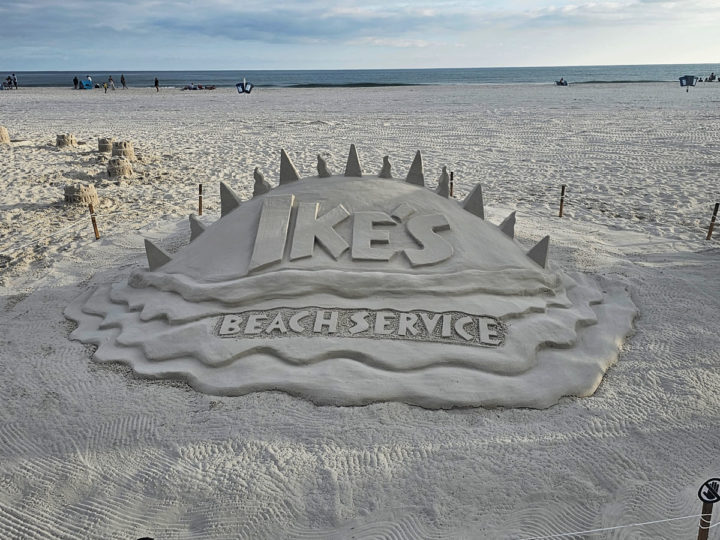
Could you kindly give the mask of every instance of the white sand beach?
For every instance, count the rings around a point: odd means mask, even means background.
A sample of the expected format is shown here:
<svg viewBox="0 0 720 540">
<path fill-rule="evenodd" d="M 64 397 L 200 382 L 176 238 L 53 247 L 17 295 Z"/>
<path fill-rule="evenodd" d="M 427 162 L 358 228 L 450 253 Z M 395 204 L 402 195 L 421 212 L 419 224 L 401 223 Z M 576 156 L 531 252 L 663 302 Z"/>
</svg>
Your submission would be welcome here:
<svg viewBox="0 0 720 540">
<path fill-rule="evenodd" d="M 257 89 L 241 96 L 232 88 L 193 92 L 133 88 L 115 91 L 27 88 L 0 93 L 0 120 L 13 142 L 0 146 L 0 373 L 0 538 L 530 538 L 649 522 L 657 522 L 575 538 L 692 538 L 697 534 L 700 484 L 720 471 L 720 222 L 711 241 L 705 239 L 713 208 L 720 199 L 720 84 L 701 85 L 686 92 L 676 84 L 521 85 L 318 89 Z M 454 172 L 456 199 L 462 200 L 478 182 L 482 184 L 486 219 L 496 225 L 517 209 L 516 239 L 528 248 L 550 234 L 550 260 L 564 270 L 606 278 L 627 287 L 638 312 L 633 331 L 592 397 L 565 397 L 547 409 L 461 407 L 436 411 L 393 401 L 354 407 L 321 406 L 276 390 L 229 397 L 201 393 L 180 380 L 145 380 L 124 365 L 93 362 L 95 347 L 69 339 L 76 325 L 63 315 L 67 306 L 92 287 L 127 279 L 133 270 L 147 266 L 144 242 L 148 238 L 172 254 L 189 242 L 188 214 L 197 212 L 198 183 L 203 183 L 203 224 L 220 218 L 219 182 L 226 182 L 244 200 L 252 197 L 255 166 L 273 186 L 279 179 L 281 147 L 287 151 L 302 176 L 315 175 L 318 153 L 337 174 L 343 171 L 351 142 L 356 145 L 364 172 L 376 176 L 387 154 L 398 177 L 405 175 L 417 150 L 422 151 L 427 185 L 433 189 L 443 166 Z M 98 153 L 98 137 L 132 142 L 137 156 L 132 178 L 108 178 L 108 154 Z M 97 187 L 100 240 L 95 240 L 87 207 L 63 202 L 64 186 L 80 182 Z M 56 134 L 73 133 L 81 145 L 57 149 Z M 557 217 L 561 184 L 567 185 L 563 218 Z M 720 527 L 710 530 L 710 538 L 720 538 Z"/>
</svg>

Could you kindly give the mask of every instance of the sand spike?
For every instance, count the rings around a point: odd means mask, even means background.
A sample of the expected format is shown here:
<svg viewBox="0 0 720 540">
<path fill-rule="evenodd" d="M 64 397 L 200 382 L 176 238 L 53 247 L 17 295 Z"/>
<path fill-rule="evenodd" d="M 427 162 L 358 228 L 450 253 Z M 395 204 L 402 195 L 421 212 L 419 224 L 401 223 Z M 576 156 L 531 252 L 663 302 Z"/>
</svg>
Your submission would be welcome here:
<svg viewBox="0 0 720 540">
<path fill-rule="evenodd" d="M 435 193 L 445 198 L 449 198 L 449 176 L 446 166 L 443 166 L 441 175 L 438 181 L 438 186 Z"/>
<path fill-rule="evenodd" d="M 464 209 L 483 219 L 484 219 L 484 205 L 481 185 L 479 182 L 464 200 L 462 204 Z"/>
<path fill-rule="evenodd" d="M 299 180 L 300 176 L 296 168 L 283 148 L 281 150 L 281 154 L 280 175 L 279 184 L 282 185 L 293 182 Z"/>
<path fill-rule="evenodd" d="M 498 227 L 505 234 L 510 238 L 514 238 L 514 229 L 516 221 L 516 213 L 514 210 L 509 216 L 504 219 Z"/>
<path fill-rule="evenodd" d="M 191 234 L 190 240 L 191 242 L 196 239 L 199 235 L 203 233 L 205 229 L 205 225 L 194 215 L 192 213 L 189 217 Z"/>
<path fill-rule="evenodd" d="M 351 144 L 345 171 L 344 176 L 347 177 L 362 177 L 362 173 L 358 155 L 354 144 Z"/>
<path fill-rule="evenodd" d="M 221 217 L 226 215 L 241 205 L 242 201 L 226 183 L 220 181 L 221 209 Z"/>
<path fill-rule="evenodd" d="M 144 241 L 149 268 L 152 272 L 172 260 L 171 256 L 159 247 L 154 244 L 149 240 L 145 239 Z"/>
<path fill-rule="evenodd" d="M 535 262 L 544 268 L 546 268 L 548 253 L 549 243 L 550 237 L 546 236 L 536 244 L 531 250 L 527 252 L 527 256 Z"/>
<path fill-rule="evenodd" d="M 317 165 L 318 175 L 320 178 L 324 178 L 331 177 L 332 175 L 327 168 L 327 164 L 324 158 L 318 153 L 317 160 L 318 160 Z"/>
<path fill-rule="evenodd" d="M 383 156 L 383 164 L 380 172 L 378 175 L 378 177 L 386 179 L 392 179 L 391 169 L 391 165 L 389 161 L 389 156 Z"/>
<path fill-rule="evenodd" d="M 405 181 L 415 185 L 424 186 L 424 182 L 423 163 L 421 153 L 418 149 L 415 156 Z"/>
<path fill-rule="evenodd" d="M 264 179 L 264 176 L 257 166 L 255 168 L 253 174 L 254 180 L 253 197 L 255 197 L 266 193 L 272 190 L 272 186 Z"/>
</svg>

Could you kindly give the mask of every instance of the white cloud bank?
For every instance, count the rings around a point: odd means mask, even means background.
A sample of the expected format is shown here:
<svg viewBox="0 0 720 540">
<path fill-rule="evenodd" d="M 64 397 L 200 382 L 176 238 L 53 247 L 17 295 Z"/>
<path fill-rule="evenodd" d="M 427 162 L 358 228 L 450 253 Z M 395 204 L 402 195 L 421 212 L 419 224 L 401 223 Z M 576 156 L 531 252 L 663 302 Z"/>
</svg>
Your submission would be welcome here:
<svg viewBox="0 0 720 540">
<path fill-rule="evenodd" d="M 403 2 L 366 3 L 353 0 L 336 1 L 331 7 L 320 1 L 262 2 L 252 0 L 237 4 L 224 0 L 194 1 L 144 0 L 111 1 L 71 0 L 61 4 L 46 0 L 6 0 L 0 6 L 5 45 L 0 52 L 0 69 L 57 69 L 122 67 L 128 69 L 221 69 L 230 67 L 269 68 L 469 67 L 473 66 L 709 62 L 720 58 L 720 40 L 711 38 L 720 31 L 720 3 L 715 0 L 580 2 L 527 0 Z"/>
</svg>

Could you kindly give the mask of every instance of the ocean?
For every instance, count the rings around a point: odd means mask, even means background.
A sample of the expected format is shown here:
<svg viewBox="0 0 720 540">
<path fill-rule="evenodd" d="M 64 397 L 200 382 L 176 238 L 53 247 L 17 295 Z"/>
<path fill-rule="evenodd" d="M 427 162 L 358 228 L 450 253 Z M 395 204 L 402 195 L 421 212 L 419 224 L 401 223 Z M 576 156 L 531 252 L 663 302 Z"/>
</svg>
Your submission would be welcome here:
<svg viewBox="0 0 720 540">
<path fill-rule="evenodd" d="M 343 70 L 260 70 L 194 71 L 39 71 L 31 72 L 15 71 L 20 86 L 71 87 L 74 75 L 83 80 L 89 74 L 95 82 L 105 82 L 111 74 L 116 85 L 120 87 L 120 75 L 124 74 L 129 86 L 140 87 L 152 86 L 156 76 L 162 87 L 182 87 L 190 83 L 230 87 L 245 79 L 257 87 L 292 87 L 301 88 L 324 87 L 360 87 L 383 86 L 501 84 L 551 84 L 562 77 L 571 84 L 677 82 L 680 76 L 693 75 L 705 78 L 713 72 L 719 72 L 720 64 L 677 64 L 672 65 L 581 66 L 549 67 L 467 68 Z M 11 71 L 0 71 L 3 80 Z"/>
</svg>

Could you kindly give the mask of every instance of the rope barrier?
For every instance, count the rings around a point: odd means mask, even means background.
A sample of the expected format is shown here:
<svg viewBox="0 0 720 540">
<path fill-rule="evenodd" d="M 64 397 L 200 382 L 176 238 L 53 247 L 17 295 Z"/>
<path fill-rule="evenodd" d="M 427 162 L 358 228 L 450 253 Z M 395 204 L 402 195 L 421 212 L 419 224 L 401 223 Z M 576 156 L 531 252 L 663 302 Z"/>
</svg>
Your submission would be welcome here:
<svg viewBox="0 0 720 540">
<path fill-rule="evenodd" d="M 681 520 L 701 517 L 704 514 L 697 514 L 695 515 L 691 515 L 679 517 L 650 521 L 610 527 L 587 530 L 571 532 L 561 533 L 549 535 L 528 537 L 523 538 L 520 540 L 541 540 L 586 534 L 591 534 L 601 532 L 626 528 L 644 526 L 653 524 L 662 523 Z M 720 521 L 708 527 L 707 529 L 720 525 Z"/>
</svg>

